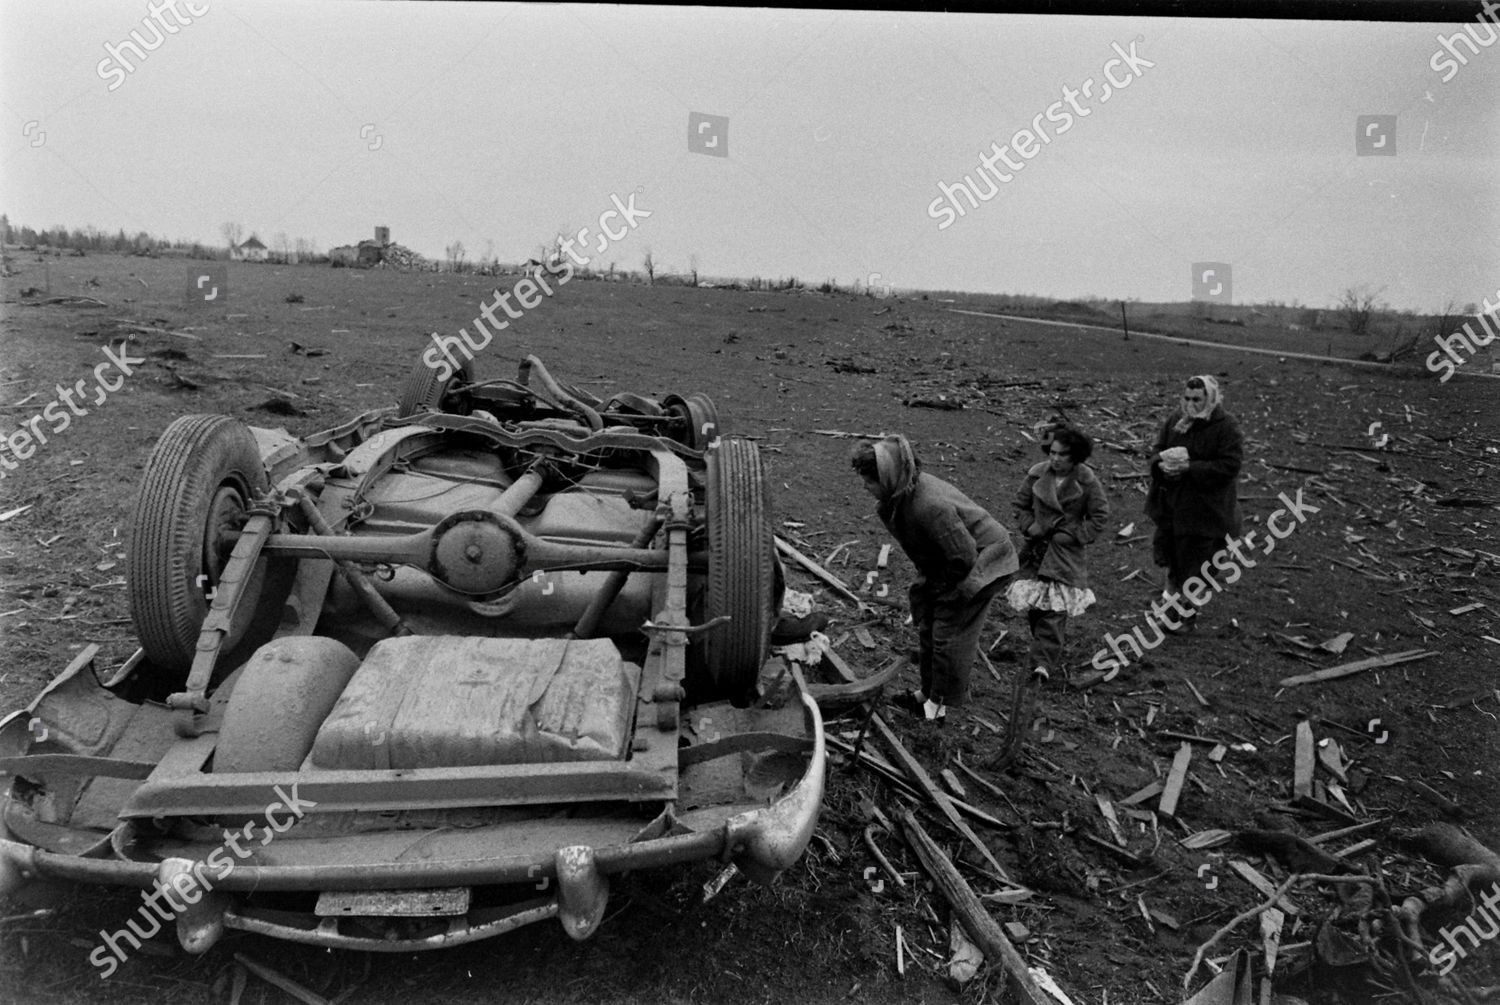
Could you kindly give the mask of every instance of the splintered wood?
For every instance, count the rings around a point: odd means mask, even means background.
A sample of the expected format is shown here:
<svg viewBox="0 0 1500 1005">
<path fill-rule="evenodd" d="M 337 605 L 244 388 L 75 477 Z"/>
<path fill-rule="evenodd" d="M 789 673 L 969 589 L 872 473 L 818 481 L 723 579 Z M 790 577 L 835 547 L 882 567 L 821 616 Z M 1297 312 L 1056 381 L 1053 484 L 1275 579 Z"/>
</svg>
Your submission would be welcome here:
<svg viewBox="0 0 1500 1005">
<path fill-rule="evenodd" d="M 1000 967 L 1005 974 L 1010 989 L 1023 1005 L 1052 1005 L 1032 977 L 1025 959 L 990 914 L 953 864 L 921 826 L 910 810 L 901 813 L 903 831 L 921 863 L 951 906 L 964 928 L 990 961 Z"/>
<path fill-rule="evenodd" d="M 1288 687 L 1340 678 L 1368 670 L 1428 658 L 1439 654 L 1434 651 L 1415 649 L 1371 658 L 1281 679 L 1277 685 L 1281 687 Z"/>
<path fill-rule="evenodd" d="M 1175 815 L 1192 756 L 1192 745 L 1183 741 L 1176 754 L 1158 807 L 1161 814 L 1170 817 Z"/>
<path fill-rule="evenodd" d="M 1298 799 L 1306 799 L 1313 797 L 1314 751 L 1314 739 L 1311 723 L 1304 719 L 1296 727 L 1295 740 L 1293 791 L 1294 797 Z"/>
</svg>

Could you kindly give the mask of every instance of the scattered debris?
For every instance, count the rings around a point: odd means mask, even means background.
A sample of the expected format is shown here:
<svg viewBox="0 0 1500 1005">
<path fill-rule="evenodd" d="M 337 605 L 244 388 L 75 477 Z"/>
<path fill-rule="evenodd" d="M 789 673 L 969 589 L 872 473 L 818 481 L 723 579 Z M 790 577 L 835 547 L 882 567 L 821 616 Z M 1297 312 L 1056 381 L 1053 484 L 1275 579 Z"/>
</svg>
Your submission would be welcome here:
<svg viewBox="0 0 1500 1005">
<path fill-rule="evenodd" d="M 1375 657 L 1286 678 L 1277 682 L 1279 687 L 1288 687 L 1340 678 L 1368 670 L 1428 658 L 1439 654 L 1435 651 L 1417 649 Z"/>
<path fill-rule="evenodd" d="M 949 859 L 921 826 L 910 810 L 901 813 L 902 828 L 909 843 L 968 934 L 983 951 L 986 958 L 1003 970 L 1010 990 L 1023 1005 L 1049 1005 L 1024 959 Z"/>
<path fill-rule="evenodd" d="M 1192 756 L 1192 747 L 1190 743 L 1183 742 L 1174 758 L 1172 766 L 1165 784 L 1158 808 L 1161 814 L 1168 817 L 1175 816 L 1183 785 L 1186 779 L 1188 769 Z"/>
<path fill-rule="evenodd" d="M 267 966 L 251 959 L 244 954 L 236 952 L 234 958 L 244 969 L 307 1005 L 329 1005 L 328 1001 L 304 986 Z"/>
</svg>

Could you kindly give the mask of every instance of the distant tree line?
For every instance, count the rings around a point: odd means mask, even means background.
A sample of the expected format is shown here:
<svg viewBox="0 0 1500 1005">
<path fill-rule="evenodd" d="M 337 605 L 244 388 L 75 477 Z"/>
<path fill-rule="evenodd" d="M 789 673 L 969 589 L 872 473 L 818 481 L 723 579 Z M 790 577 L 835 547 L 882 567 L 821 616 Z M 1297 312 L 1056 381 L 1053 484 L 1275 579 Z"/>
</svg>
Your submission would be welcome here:
<svg viewBox="0 0 1500 1005">
<path fill-rule="evenodd" d="M 123 228 L 111 233 L 92 226 L 69 229 L 60 225 L 39 229 L 26 225 L 12 225 L 7 214 L 0 214 L 0 243 L 19 246 L 27 250 L 42 248 L 80 252 L 156 255 L 168 251 L 188 257 L 211 259 L 227 257 L 227 250 L 184 239 L 171 241 L 163 237 L 155 237 L 144 231 L 129 235 Z"/>
</svg>

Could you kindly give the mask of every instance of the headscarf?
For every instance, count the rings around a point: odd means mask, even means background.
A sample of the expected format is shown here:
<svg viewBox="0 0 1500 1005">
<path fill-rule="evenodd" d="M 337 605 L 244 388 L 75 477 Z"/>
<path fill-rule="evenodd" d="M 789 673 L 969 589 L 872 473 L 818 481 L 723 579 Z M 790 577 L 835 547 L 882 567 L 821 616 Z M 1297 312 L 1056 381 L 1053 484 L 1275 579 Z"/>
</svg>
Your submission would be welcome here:
<svg viewBox="0 0 1500 1005">
<path fill-rule="evenodd" d="M 911 491 L 915 485 L 919 471 L 919 465 L 914 451 L 906 437 L 900 434 L 892 434 L 884 437 L 873 446 L 877 464 L 878 479 L 885 499 L 894 500 Z"/>
<path fill-rule="evenodd" d="M 1181 417 L 1175 425 L 1174 430 L 1179 434 L 1187 432 L 1194 420 L 1208 418 L 1222 401 L 1222 395 L 1216 378 L 1211 375 L 1198 375 L 1192 378 L 1202 382 L 1205 394 L 1204 403 L 1197 409 L 1191 410 L 1184 406 Z"/>
</svg>

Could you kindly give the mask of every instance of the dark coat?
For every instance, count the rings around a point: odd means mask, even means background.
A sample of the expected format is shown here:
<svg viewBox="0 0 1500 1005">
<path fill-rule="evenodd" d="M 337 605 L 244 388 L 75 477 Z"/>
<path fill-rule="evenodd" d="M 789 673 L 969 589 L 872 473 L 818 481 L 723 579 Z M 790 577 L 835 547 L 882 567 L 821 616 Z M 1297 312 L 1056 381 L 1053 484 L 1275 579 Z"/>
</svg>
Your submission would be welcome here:
<svg viewBox="0 0 1500 1005">
<path fill-rule="evenodd" d="M 936 595 L 956 590 L 966 600 L 988 585 L 1018 570 L 1017 554 L 1005 526 L 949 482 L 922 472 L 909 492 L 880 504 L 876 510 L 881 520 L 911 560 L 928 589 Z"/>
<path fill-rule="evenodd" d="M 1240 536 L 1242 524 L 1237 493 L 1237 482 L 1242 462 L 1243 438 L 1234 419 L 1219 406 L 1206 419 L 1195 420 L 1185 433 L 1176 432 L 1175 425 L 1183 415 L 1180 410 L 1174 412 L 1163 424 L 1153 449 L 1146 513 L 1160 527 L 1176 535 L 1211 537 L 1217 539 Z M 1176 478 L 1168 478 L 1161 469 L 1159 453 L 1176 446 L 1186 447 L 1189 458 L 1189 469 Z"/>
<path fill-rule="evenodd" d="M 1051 471 L 1049 461 L 1041 461 L 1029 470 L 1013 501 L 1017 524 L 1030 539 L 1055 530 L 1037 573 L 1039 577 L 1082 589 L 1089 586 L 1085 549 L 1104 529 L 1109 513 L 1107 496 L 1095 472 L 1086 464 L 1077 465 L 1071 475 L 1061 479 Z"/>
</svg>

